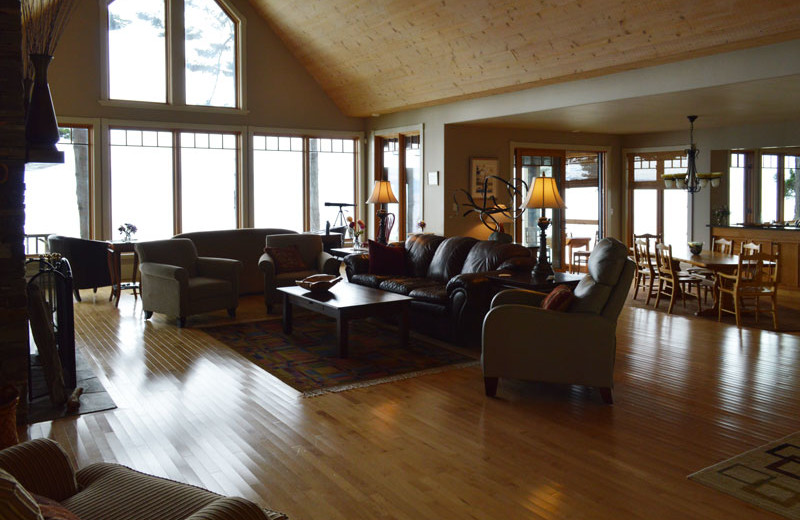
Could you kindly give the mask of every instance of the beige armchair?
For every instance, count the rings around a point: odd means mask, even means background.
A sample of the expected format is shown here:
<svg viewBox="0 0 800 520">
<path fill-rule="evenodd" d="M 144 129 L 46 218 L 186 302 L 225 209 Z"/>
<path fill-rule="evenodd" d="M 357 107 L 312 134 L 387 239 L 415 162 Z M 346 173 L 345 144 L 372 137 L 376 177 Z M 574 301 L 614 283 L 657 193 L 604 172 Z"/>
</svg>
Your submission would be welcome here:
<svg viewBox="0 0 800 520">
<path fill-rule="evenodd" d="M 259 266 L 264 276 L 264 295 L 267 312 L 272 313 L 273 304 L 281 302 L 277 288 L 295 285 L 295 280 L 319 273 L 338 275 L 341 262 L 323 250 L 323 242 L 320 235 L 310 234 L 280 234 L 266 236 L 266 248 L 259 260 Z M 266 252 L 267 248 L 274 248 L 278 250 L 295 250 L 299 257 L 298 262 L 286 262 Z M 295 264 L 287 267 L 289 263 Z"/>
<path fill-rule="evenodd" d="M 16 514 L 10 518 L 36 518 L 43 503 L 52 509 L 54 505 L 81 519 L 128 520 L 156 519 L 163 520 L 286 520 L 285 514 L 261 507 L 241 497 L 225 497 L 201 488 L 142 473 L 118 464 L 99 462 L 75 471 L 66 453 L 56 442 L 48 439 L 34 439 L 0 451 L 0 484 L 14 491 L 0 507 L 0 517 L 6 518 L 3 512 Z M 73 518 L 62 511 L 57 511 L 57 518 Z M 44 501 L 31 494 L 50 499 Z"/>
<path fill-rule="evenodd" d="M 145 319 L 149 319 L 155 311 L 177 318 L 179 328 L 185 325 L 187 316 L 226 308 L 229 315 L 234 318 L 238 302 L 238 281 L 242 265 L 240 261 L 231 259 L 204 257 L 198 257 L 196 249 L 192 241 L 188 239 L 174 239 L 138 243 L 134 246 L 140 262 L 142 301 Z"/>
<path fill-rule="evenodd" d="M 588 259 L 588 273 L 574 290 L 574 300 L 567 312 L 548 311 L 537 307 L 542 298 L 540 293 L 522 290 L 506 290 L 496 295 L 483 323 L 483 339 L 482 364 L 486 395 L 495 396 L 500 377 L 548 382 L 574 384 L 598 387 L 604 400 L 608 403 L 613 402 L 612 391 L 616 341 L 616 323 L 629 291 L 635 270 L 635 263 L 627 257 L 628 247 L 615 239 L 606 237 L 597 244 Z"/>
</svg>

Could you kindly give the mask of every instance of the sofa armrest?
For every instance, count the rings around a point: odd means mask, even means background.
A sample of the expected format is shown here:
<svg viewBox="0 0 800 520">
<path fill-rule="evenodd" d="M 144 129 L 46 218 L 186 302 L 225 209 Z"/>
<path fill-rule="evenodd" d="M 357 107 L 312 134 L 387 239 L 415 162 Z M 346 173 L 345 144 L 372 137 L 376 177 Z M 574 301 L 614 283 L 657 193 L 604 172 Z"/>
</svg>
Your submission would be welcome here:
<svg viewBox="0 0 800 520">
<path fill-rule="evenodd" d="M 0 467 L 12 474 L 27 491 L 61 502 L 77 492 L 78 488 L 74 469 L 65 451 L 55 442 L 49 439 L 42 438 L 24 442 L 0 451 Z"/>
<path fill-rule="evenodd" d="M 182 284 L 188 283 L 188 272 L 182 267 L 152 262 L 147 262 L 140 264 L 139 268 L 143 276 L 165 279 L 166 280 L 176 280 Z"/>
<path fill-rule="evenodd" d="M 340 272 L 341 260 L 329 254 L 330 253 L 322 252 L 320 259 L 320 264 L 319 271 L 325 274 L 336 275 L 338 276 Z"/>
<path fill-rule="evenodd" d="M 263 509 L 254 503 L 245 499 L 238 497 L 221 497 L 186 518 L 186 520 L 282 520 L 288 518 L 283 514 L 275 511 Z"/>
<path fill-rule="evenodd" d="M 233 259 L 209 257 L 197 257 L 197 263 L 198 273 L 203 276 L 214 278 L 230 280 L 237 279 L 242 269 L 242 262 L 238 260 Z"/>
<path fill-rule="evenodd" d="M 369 270 L 369 255 L 357 253 L 346 256 L 343 261 L 345 264 L 346 272 L 348 280 L 350 280 L 354 274 L 366 274 Z"/>
<path fill-rule="evenodd" d="M 495 286 L 488 277 L 488 272 L 459 274 L 448 281 L 446 288 L 450 304 L 450 310 L 456 339 L 459 344 L 466 345 L 477 344 L 480 337 L 480 327 L 484 316 L 489 309 L 492 297 L 496 290 Z"/>
<path fill-rule="evenodd" d="M 530 271 L 534 266 L 535 262 L 533 257 L 529 256 L 519 256 L 506 259 L 501 265 L 496 268 L 499 270 L 524 271 Z"/>
</svg>

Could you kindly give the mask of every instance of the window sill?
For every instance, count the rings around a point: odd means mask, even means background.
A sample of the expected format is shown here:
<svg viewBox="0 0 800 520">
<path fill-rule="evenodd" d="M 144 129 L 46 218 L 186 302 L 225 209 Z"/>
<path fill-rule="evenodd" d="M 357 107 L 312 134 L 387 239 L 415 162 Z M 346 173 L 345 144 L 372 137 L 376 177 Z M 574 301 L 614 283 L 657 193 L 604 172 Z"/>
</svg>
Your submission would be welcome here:
<svg viewBox="0 0 800 520">
<path fill-rule="evenodd" d="M 248 110 L 240 108 L 216 107 L 188 105 L 173 105 L 165 103 L 160 103 L 137 101 L 113 100 L 99 100 L 98 102 L 101 106 L 117 108 L 130 108 L 148 110 L 163 110 L 175 112 L 203 113 L 216 114 L 245 115 L 249 114 Z"/>
</svg>

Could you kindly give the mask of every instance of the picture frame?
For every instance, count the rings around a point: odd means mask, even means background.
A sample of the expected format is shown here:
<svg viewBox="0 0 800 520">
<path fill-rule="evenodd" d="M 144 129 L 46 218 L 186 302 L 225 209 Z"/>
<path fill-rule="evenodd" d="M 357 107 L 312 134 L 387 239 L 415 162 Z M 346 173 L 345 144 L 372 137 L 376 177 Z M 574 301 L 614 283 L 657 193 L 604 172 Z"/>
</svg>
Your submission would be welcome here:
<svg viewBox="0 0 800 520">
<path fill-rule="evenodd" d="M 485 158 L 478 157 L 470 159 L 470 193 L 472 197 L 479 198 L 487 198 L 495 195 L 495 178 L 489 178 L 484 193 L 484 182 L 488 176 L 497 176 L 499 168 L 499 160 L 496 158 Z"/>
</svg>

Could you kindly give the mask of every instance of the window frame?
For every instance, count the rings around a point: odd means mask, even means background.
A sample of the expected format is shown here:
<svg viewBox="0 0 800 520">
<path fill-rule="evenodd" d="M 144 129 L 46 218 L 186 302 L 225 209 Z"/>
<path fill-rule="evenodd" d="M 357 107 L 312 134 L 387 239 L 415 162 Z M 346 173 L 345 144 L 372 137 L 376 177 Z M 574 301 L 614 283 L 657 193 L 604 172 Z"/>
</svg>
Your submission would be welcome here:
<svg viewBox="0 0 800 520">
<path fill-rule="evenodd" d="M 98 0 L 100 7 L 100 49 L 101 57 L 100 70 L 101 96 L 98 104 L 102 106 L 155 109 L 210 113 L 247 113 L 245 52 L 246 30 L 246 20 L 229 0 L 214 0 L 217 4 L 234 22 L 235 40 L 235 55 L 236 77 L 235 83 L 236 103 L 234 107 L 187 105 L 185 99 L 185 58 L 183 12 L 184 0 L 165 0 L 166 62 L 166 103 L 131 100 L 114 99 L 110 97 L 109 42 L 109 23 L 108 6 L 116 0 Z"/>
</svg>

